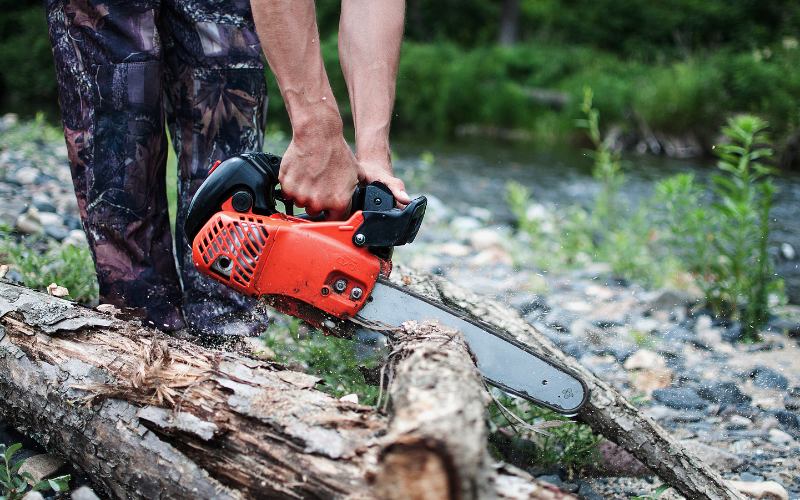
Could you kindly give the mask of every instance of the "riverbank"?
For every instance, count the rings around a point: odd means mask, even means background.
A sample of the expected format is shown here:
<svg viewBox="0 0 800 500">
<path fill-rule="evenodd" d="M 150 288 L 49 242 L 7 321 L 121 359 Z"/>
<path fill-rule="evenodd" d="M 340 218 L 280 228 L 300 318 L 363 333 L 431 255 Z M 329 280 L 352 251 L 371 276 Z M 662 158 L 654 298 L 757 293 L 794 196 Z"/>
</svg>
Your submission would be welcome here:
<svg viewBox="0 0 800 500">
<path fill-rule="evenodd" d="M 532 242 L 512 228 L 508 216 L 490 204 L 472 203 L 463 183 L 478 183 L 472 189 L 486 189 L 487 178 L 463 176 L 449 186 L 448 197 L 431 195 L 424 225 L 413 245 L 397 248 L 394 261 L 443 276 L 480 294 L 508 302 L 570 355 L 623 392 L 645 412 L 702 454 L 725 477 L 749 482 L 762 489 L 776 482 L 789 498 L 800 498 L 800 400 L 800 308 L 785 306 L 767 327 L 759 344 L 738 343 L 737 324 L 715 321 L 691 289 L 650 289 L 615 279 L 607 265 L 587 260 L 580 268 L 557 274 L 531 267 Z M 90 287 L 93 275 L 66 164 L 66 149 L 58 133 L 48 132 L 0 152 L 0 224 L 4 225 L 1 241 L 31 255 L 30 270 L 13 263 L 5 279 L 26 281 L 35 277 L 66 284 L 72 294 L 91 304 L 96 291 Z M 621 498 L 652 493 L 660 482 L 652 478 L 581 476 L 559 465 L 543 467 L 523 453 L 517 464 L 585 498 Z M 548 203 L 531 205 L 545 224 L 557 221 Z M 67 267 L 56 258 L 65 251 L 77 256 Z M 641 474 L 632 464 L 628 474 Z M 660 498 L 679 498 L 668 492 Z M 1 264 L 9 256 L 0 255 Z"/>
</svg>

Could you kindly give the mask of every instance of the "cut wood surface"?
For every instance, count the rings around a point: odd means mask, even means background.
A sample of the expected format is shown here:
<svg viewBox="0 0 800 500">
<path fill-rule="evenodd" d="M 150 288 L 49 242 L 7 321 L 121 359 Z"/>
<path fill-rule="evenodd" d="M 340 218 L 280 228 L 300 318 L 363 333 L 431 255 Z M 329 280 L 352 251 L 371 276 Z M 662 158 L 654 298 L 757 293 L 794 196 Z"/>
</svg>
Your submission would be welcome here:
<svg viewBox="0 0 800 500">
<path fill-rule="evenodd" d="M 99 491 L 112 498 L 377 498 L 376 485 L 391 484 L 395 455 L 408 462 L 409 456 L 395 453 L 418 438 L 438 440 L 440 454 L 413 479 L 444 478 L 448 485 L 422 498 L 573 498 L 513 467 L 486 460 L 486 423 L 482 416 L 486 400 L 463 346 L 451 354 L 441 346 L 442 333 L 429 324 L 422 331 L 411 325 L 406 331 L 420 351 L 432 354 L 419 359 L 401 345 L 390 369 L 403 387 L 388 386 L 394 397 L 390 419 L 370 407 L 338 400 L 316 389 L 318 378 L 240 353 L 213 350 L 142 327 L 119 316 L 88 309 L 47 295 L 0 281 L 0 416 L 53 452 L 61 454 L 89 476 Z M 458 370 L 472 370 L 470 389 L 450 394 L 444 411 L 428 393 L 441 394 L 432 374 L 452 369 L 446 364 L 458 358 Z M 460 419 L 446 439 L 448 421 L 436 421 L 434 414 Z"/>
<path fill-rule="evenodd" d="M 727 481 L 687 450 L 663 428 L 632 405 L 615 389 L 597 377 L 575 360 L 566 355 L 511 308 L 491 299 L 483 298 L 463 288 L 437 277 L 416 273 L 404 267 L 396 266 L 392 278 L 396 283 L 448 305 L 513 336 L 530 347 L 539 354 L 558 361 L 578 374 L 587 384 L 591 393 L 590 399 L 579 415 L 579 419 L 591 426 L 594 431 L 613 441 L 631 453 L 663 480 L 688 498 L 699 499 L 744 498 Z"/>
</svg>

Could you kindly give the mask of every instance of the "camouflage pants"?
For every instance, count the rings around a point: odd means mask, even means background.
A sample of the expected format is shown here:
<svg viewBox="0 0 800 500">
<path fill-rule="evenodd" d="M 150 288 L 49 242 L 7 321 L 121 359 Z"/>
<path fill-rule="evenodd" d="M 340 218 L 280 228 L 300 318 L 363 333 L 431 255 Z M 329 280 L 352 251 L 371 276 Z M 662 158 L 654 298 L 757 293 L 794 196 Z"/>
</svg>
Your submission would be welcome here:
<svg viewBox="0 0 800 500">
<path fill-rule="evenodd" d="M 191 262 L 191 250 L 182 230 L 189 202 L 215 160 L 262 148 L 266 93 L 259 41 L 255 33 L 248 0 L 47 0 L 47 18 L 57 73 L 62 117 L 73 180 L 84 227 L 94 257 L 102 302 L 139 309 L 150 324 L 167 331 L 189 326 L 220 334 L 251 334 L 263 327 L 258 318 L 247 316 L 249 301 L 197 273 Z M 179 178 L 175 252 L 171 235 L 166 187 L 167 123 L 178 159 Z"/>
</svg>

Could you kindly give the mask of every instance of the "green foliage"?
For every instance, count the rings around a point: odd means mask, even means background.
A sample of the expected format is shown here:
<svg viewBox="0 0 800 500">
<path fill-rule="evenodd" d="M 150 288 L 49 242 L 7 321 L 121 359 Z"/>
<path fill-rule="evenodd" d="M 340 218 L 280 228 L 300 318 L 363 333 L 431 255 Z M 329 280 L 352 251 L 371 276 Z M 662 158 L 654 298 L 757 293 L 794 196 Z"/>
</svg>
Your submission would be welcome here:
<svg viewBox="0 0 800 500">
<path fill-rule="evenodd" d="M 577 423 L 550 410 L 529 404 L 523 401 L 503 394 L 498 397 L 498 403 L 532 427 L 542 427 L 541 431 L 535 432 L 522 428 L 513 418 L 509 418 L 496 402 L 490 405 L 489 410 L 492 431 L 496 440 L 498 432 L 515 433 L 524 437 L 527 447 L 526 454 L 532 462 L 525 465 L 551 466 L 556 465 L 577 469 L 593 464 L 598 460 L 596 450 L 601 438 L 593 433 L 589 426 Z"/>
<path fill-rule="evenodd" d="M 275 353 L 279 362 L 292 365 L 300 365 L 300 368 L 323 379 L 324 383 L 321 389 L 337 397 L 354 393 L 358 395 L 360 404 L 371 405 L 376 404 L 379 391 L 378 387 L 367 384 L 359 367 L 371 368 L 377 365 L 378 360 L 372 356 L 360 360 L 356 355 L 356 345 L 354 341 L 324 335 L 317 331 L 309 331 L 296 318 L 282 317 L 286 324 L 271 324 L 264 337 L 265 345 Z"/>
<path fill-rule="evenodd" d="M 0 262 L 8 264 L 22 275 L 23 283 L 27 286 L 35 289 L 44 290 L 50 284 L 54 282 L 67 288 L 70 293 L 69 298 L 80 302 L 89 303 L 94 302 L 98 296 L 98 289 L 93 261 L 88 248 L 68 245 L 61 245 L 43 237 L 27 236 L 18 238 L 10 233 L 8 228 L 0 228 Z"/>
<path fill-rule="evenodd" d="M 654 490 L 651 494 L 639 495 L 631 497 L 631 500 L 658 500 L 666 491 L 670 489 L 670 486 L 667 484 L 662 484 Z"/>
<path fill-rule="evenodd" d="M 3 463 L 0 467 L 0 487 L 2 487 L 2 494 L 0 500 L 20 500 L 28 491 L 52 491 L 56 493 L 66 492 L 69 487 L 70 475 L 65 475 L 50 479 L 46 479 L 34 484 L 32 476 L 27 472 L 19 473 L 24 460 L 14 461 L 14 455 L 23 447 L 19 442 L 8 446 L 0 443 L 0 452 L 3 458 Z"/>
</svg>

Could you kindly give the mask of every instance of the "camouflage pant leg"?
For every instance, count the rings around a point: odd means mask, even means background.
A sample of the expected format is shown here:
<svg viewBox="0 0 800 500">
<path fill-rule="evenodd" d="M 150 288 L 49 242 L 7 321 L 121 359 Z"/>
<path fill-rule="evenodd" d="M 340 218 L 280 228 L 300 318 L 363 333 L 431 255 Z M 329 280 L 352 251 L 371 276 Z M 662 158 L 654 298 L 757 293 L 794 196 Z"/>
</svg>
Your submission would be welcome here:
<svg viewBox="0 0 800 500">
<path fill-rule="evenodd" d="M 253 309 L 253 300 L 236 293 L 215 281 L 198 273 L 191 261 L 191 249 L 183 230 L 190 199 L 207 175 L 209 167 L 217 160 L 223 160 L 237 153 L 262 150 L 266 90 L 260 45 L 255 33 L 248 0 L 165 0 L 160 26 L 164 35 L 167 102 L 167 117 L 179 164 L 179 203 L 176 226 L 176 250 L 184 291 L 183 303 L 185 318 L 191 325 L 205 332 L 246 335 L 261 333 L 265 327 L 265 318 L 248 315 Z"/>
<path fill-rule="evenodd" d="M 95 262 L 102 301 L 141 309 L 148 320 L 158 328 L 173 329 L 184 326 L 180 311 L 182 297 L 173 257 L 165 187 L 166 142 L 162 101 L 162 53 L 156 26 L 160 7 L 158 0 L 121 0 L 100 2 L 93 0 L 47 0 L 47 18 L 56 67 L 62 116 L 74 184 L 83 223 Z"/>
</svg>

